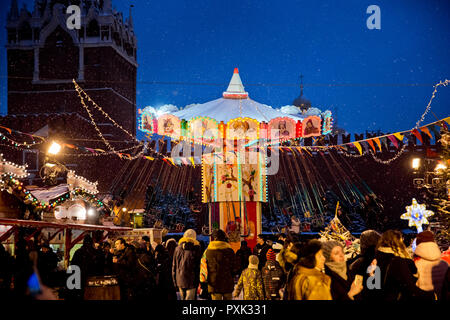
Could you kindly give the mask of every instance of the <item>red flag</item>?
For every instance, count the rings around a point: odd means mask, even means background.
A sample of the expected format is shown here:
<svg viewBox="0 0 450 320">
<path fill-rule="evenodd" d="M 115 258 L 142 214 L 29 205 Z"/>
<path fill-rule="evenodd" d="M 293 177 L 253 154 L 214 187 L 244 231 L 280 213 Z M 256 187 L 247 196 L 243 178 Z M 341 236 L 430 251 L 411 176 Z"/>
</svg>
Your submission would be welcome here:
<svg viewBox="0 0 450 320">
<path fill-rule="evenodd" d="M 420 133 L 417 129 L 413 129 L 411 132 L 415 135 L 418 140 L 423 144 L 423 142 L 422 137 Z"/>
<path fill-rule="evenodd" d="M 372 140 L 367 140 L 368 143 L 373 150 L 375 154 L 376 152 L 376 150 Z"/>
<path fill-rule="evenodd" d="M 389 135 L 388 137 L 397 149 L 398 149 L 398 144 L 396 139 L 393 135 Z"/>
</svg>

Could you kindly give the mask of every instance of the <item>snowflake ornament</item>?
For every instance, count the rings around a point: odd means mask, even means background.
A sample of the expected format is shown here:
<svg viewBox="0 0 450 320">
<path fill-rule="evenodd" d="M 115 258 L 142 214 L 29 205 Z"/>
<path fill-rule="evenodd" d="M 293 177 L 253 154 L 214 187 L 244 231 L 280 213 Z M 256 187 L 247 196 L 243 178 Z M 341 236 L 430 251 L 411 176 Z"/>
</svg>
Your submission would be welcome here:
<svg viewBox="0 0 450 320">
<path fill-rule="evenodd" d="M 415 226 L 417 230 L 417 234 L 423 231 L 422 224 L 429 224 L 427 218 L 434 214 L 431 210 L 426 210 L 426 206 L 423 204 L 418 204 L 417 200 L 414 197 L 412 200 L 412 205 L 405 207 L 407 211 L 406 213 L 402 214 L 400 218 L 405 220 L 409 220 L 409 227 Z"/>
</svg>

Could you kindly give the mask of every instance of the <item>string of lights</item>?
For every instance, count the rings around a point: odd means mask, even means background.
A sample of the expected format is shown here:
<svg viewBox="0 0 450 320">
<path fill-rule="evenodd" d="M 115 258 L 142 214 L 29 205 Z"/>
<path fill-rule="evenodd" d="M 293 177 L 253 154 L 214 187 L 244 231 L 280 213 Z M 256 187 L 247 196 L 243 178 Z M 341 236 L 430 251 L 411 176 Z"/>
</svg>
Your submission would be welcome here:
<svg viewBox="0 0 450 320">
<path fill-rule="evenodd" d="M 434 89 L 432 95 L 428 104 L 424 112 L 419 120 L 418 120 L 414 129 L 417 129 L 420 125 L 421 122 L 423 122 L 425 117 L 431 109 L 431 104 L 437 92 L 438 87 L 441 86 L 446 86 L 448 85 L 450 81 L 447 79 L 445 80 L 440 82 L 434 85 Z"/>
<path fill-rule="evenodd" d="M 130 133 L 120 125 L 105 112 L 101 107 L 97 105 L 83 89 L 77 84 L 75 80 L 73 80 L 77 92 L 82 92 L 86 99 L 94 105 L 94 107 L 98 109 L 107 119 L 111 121 L 114 125 L 115 126 L 120 129 L 124 132 L 134 140 L 138 142 L 139 142 L 136 138 L 135 136 Z"/>
<path fill-rule="evenodd" d="M 388 160 L 382 160 L 376 157 L 374 152 L 371 150 L 369 150 L 369 152 L 374 160 L 379 163 L 385 164 L 389 164 L 396 160 L 397 159 L 405 152 L 406 148 L 407 145 L 405 143 L 400 150 L 395 154 L 395 156 Z"/>
</svg>

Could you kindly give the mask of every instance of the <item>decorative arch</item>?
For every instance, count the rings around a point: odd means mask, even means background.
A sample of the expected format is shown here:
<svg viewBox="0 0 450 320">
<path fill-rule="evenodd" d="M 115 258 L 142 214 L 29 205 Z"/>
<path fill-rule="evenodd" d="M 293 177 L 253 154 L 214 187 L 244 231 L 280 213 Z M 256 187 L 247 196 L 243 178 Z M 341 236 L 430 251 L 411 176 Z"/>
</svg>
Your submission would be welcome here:
<svg viewBox="0 0 450 320">
<path fill-rule="evenodd" d="M 91 19 L 88 23 L 86 27 L 86 36 L 89 37 L 100 37 L 100 26 L 97 20 L 98 19 Z"/>
<path fill-rule="evenodd" d="M 18 37 L 19 41 L 26 40 L 32 40 L 32 29 L 28 21 L 24 21 L 24 22 L 20 24 L 18 31 Z"/>
<path fill-rule="evenodd" d="M 254 140 L 259 138 L 259 128 L 260 126 L 258 121 L 254 119 L 247 117 L 237 117 L 239 118 L 231 119 L 227 124 L 227 128 L 226 137 L 231 140 L 238 139 L 245 139 Z"/>
<path fill-rule="evenodd" d="M 48 24 L 43 28 L 40 34 L 40 38 L 39 40 L 42 45 L 43 46 L 48 38 L 58 26 L 62 28 L 65 32 L 69 34 L 72 39 L 73 43 L 78 45 L 79 41 L 77 35 L 77 30 L 69 30 L 66 25 L 66 17 L 62 14 L 62 10 L 63 6 L 59 4 L 55 4 L 53 8 L 53 14 L 52 18 Z"/>
</svg>

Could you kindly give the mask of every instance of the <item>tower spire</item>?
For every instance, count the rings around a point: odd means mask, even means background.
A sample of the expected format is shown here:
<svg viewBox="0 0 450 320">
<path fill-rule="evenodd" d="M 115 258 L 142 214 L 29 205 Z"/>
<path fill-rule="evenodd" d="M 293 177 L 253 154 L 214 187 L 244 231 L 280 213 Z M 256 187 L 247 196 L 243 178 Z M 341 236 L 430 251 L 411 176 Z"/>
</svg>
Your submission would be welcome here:
<svg viewBox="0 0 450 320">
<path fill-rule="evenodd" d="M 19 13 L 17 0 L 12 0 L 11 2 L 11 6 L 9 14 L 9 18 L 10 20 L 14 20 L 18 18 L 19 17 Z"/>
<path fill-rule="evenodd" d="M 304 96 L 303 95 L 303 76 L 301 73 L 300 78 L 300 90 L 301 88 L 300 97 Z"/>
<path fill-rule="evenodd" d="M 135 6 L 131 4 L 129 10 L 128 26 L 130 30 L 133 29 L 132 11 L 132 8 Z"/>
</svg>

